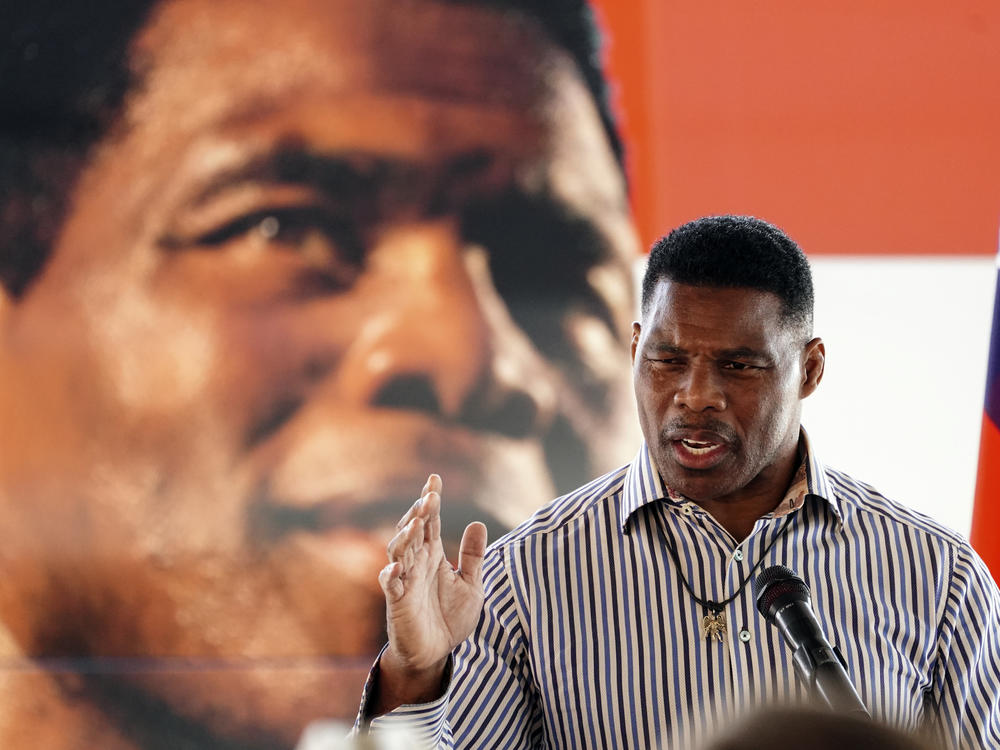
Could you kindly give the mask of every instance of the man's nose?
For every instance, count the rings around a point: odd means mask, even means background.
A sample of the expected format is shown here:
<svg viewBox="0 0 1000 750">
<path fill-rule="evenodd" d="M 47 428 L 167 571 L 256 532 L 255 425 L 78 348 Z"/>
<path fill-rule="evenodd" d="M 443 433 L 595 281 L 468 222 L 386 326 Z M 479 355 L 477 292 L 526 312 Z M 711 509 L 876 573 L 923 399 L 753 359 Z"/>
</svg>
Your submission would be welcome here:
<svg viewBox="0 0 1000 750">
<path fill-rule="evenodd" d="M 700 412 L 710 409 L 721 411 L 726 408 L 727 401 L 719 374 L 715 369 L 714 363 L 706 362 L 694 362 L 689 365 L 674 395 L 674 403 L 691 411 Z"/>
<path fill-rule="evenodd" d="M 555 373 L 514 320 L 493 284 L 486 249 L 464 243 L 450 220 L 402 227 L 383 237 L 369 255 L 369 270 L 383 306 L 363 324 L 340 367 L 340 392 L 372 407 L 421 411 L 464 425 L 520 437 L 546 429 L 556 410 L 557 389 Z"/>
</svg>

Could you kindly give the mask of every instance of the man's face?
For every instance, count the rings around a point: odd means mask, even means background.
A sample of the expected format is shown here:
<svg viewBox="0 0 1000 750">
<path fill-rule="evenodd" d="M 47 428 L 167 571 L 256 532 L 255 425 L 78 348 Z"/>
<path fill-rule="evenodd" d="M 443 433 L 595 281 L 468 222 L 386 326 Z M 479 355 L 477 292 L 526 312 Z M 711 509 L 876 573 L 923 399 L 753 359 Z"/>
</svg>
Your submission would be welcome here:
<svg viewBox="0 0 1000 750">
<path fill-rule="evenodd" d="M 822 373 L 822 345 L 817 338 L 807 343 L 802 328 L 784 322 L 778 296 L 757 290 L 690 286 L 663 279 L 657 284 L 641 323 L 634 323 L 632 345 L 634 383 L 642 431 L 664 482 L 674 490 L 698 502 L 738 500 L 751 494 L 782 493 L 788 480 L 787 471 L 797 445 L 801 400 L 814 390 Z"/>
<path fill-rule="evenodd" d="M 135 55 L 142 77 L 121 130 L 100 147 L 81 178 L 50 262 L 26 295 L 4 313 L 0 354 L 3 444 L 0 469 L 3 528 L 18 528 L 15 545 L 26 591 L 6 582 L 0 590 L 18 640 L 28 652 L 189 657 L 223 668 L 233 659 L 271 659 L 295 672 L 276 688 L 263 677 L 241 674 L 237 699 L 200 677 L 157 686 L 175 712 L 224 727 L 267 724 L 295 733 L 302 719 L 337 711 L 311 657 L 371 655 L 382 640 L 382 604 L 375 578 L 391 528 L 432 470 L 444 476 L 445 513 L 457 521 L 483 517 L 510 526 L 546 499 L 631 451 L 624 337 L 632 302 L 630 267 L 635 247 L 619 173 L 590 97 L 568 57 L 530 24 L 483 8 L 383 0 L 354 3 L 319 0 L 178 0 L 164 4 L 137 39 Z"/>
</svg>

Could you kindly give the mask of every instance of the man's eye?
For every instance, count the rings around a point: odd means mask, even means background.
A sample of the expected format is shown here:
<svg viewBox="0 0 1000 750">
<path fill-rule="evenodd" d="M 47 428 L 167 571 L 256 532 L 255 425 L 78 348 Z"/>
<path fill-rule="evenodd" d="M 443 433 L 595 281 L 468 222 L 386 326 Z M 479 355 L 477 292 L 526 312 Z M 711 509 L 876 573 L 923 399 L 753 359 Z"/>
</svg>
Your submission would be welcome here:
<svg viewBox="0 0 1000 750">
<path fill-rule="evenodd" d="M 309 240 L 321 237 L 347 251 L 351 239 L 350 224 L 318 207 L 300 207 L 258 211 L 243 216 L 199 236 L 196 241 L 199 245 L 216 246 L 223 245 L 232 241 L 244 239 L 257 243 L 267 243 L 277 248 L 302 249 L 309 244 Z"/>
<path fill-rule="evenodd" d="M 735 371 L 743 371 L 759 369 L 755 366 L 747 363 L 735 361 L 730 361 L 722 363 L 723 369 Z"/>
<path fill-rule="evenodd" d="M 293 254 L 300 265 L 301 274 L 300 283 L 316 292 L 333 292 L 350 287 L 361 273 L 364 261 L 364 244 L 354 224 L 320 207 L 295 207 L 276 210 L 262 210 L 245 215 L 197 237 L 192 245 L 204 249 L 238 253 L 250 253 L 252 258 L 267 259 L 272 251 Z M 261 249 L 269 252 L 260 255 Z"/>
</svg>

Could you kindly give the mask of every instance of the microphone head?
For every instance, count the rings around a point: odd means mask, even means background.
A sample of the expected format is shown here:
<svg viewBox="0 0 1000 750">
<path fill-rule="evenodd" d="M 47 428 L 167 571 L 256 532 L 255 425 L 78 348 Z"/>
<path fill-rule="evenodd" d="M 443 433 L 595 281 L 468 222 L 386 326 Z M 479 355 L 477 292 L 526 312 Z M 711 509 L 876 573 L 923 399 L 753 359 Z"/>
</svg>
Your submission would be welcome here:
<svg viewBox="0 0 1000 750">
<path fill-rule="evenodd" d="M 810 590 L 803 580 L 787 567 L 780 565 L 774 565 L 763 570 L 754 580 L 752 584 L 753 595 L 756 602 L 757 609 L 766 620 L 773 624 L 775 613 L 786 605 L 797 601 L 809 604 L 810 600 Z"/>
</svg>

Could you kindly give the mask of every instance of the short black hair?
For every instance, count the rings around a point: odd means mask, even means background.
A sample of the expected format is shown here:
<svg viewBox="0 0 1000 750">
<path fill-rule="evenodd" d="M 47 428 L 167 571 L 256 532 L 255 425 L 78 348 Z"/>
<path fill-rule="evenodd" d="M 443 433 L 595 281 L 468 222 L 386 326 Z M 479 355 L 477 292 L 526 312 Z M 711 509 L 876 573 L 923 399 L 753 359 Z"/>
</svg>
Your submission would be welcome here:
<svg viewBox="0 0 1000 750">
<path fill-rule="evenodd" d="M 22 3 L 7 3 L 0 38 L 0 285 L 15 297 L 21 294 L 46 261 L 66 213 L 69 196 L 94 147 L 104 139 L 119 118 L 127 93 L 135 83 L 134 73 L 129 69 L 128 47 L 157 0 L 100 0 L 96 2 L 76 2 L 72 0 L 34 0 Z"/>
<path fill-rule="evenodd" d="M 748 288 L 773 293 L 782 301 L 782 310 L 785 321 L 811 330 L 813 317 L 814 293 L 810 266 L 801 248 L 779 228 L 763 220 L 750 216 L 723 215 L 700 218 L 678 227 L 655 243 L 650 252 L 642 284 L 642 312 L 646 312 L 657 284 L 662 279 L 688 285 L 730 288 Z"/>
<path fill-rule="evenodd" d="M 128 48 L 161 0 L 31 0 L 7 3 L 0 26 L 0 286 L 17 298 L 42 269 L 65 217 L 68 199 L 94 148 L 105 140 L 119 123 L 129 93 L 141 80 L 141 73 L 133 70 Z M 623 148 L 609 104 L 608 90 L 600 62 L 600 40 L 588 0 L 438 0 L 457 4 L 478 5 L 535 19 L 547 36 L 571 56 L 592 96 L 612 150 L 624 174 Z"/>
</svg>

